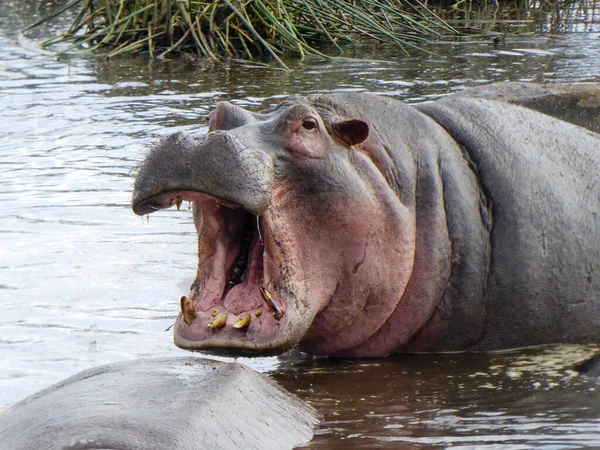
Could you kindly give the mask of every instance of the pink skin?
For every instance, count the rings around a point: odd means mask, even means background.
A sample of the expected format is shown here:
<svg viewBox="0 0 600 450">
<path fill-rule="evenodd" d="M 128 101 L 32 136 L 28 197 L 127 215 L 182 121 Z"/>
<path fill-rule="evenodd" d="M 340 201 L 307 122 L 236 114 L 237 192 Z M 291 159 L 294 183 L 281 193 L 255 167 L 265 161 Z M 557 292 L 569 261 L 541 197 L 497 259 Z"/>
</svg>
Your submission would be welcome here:
<svg viewBox="0 0 600 450">
<path fill-rule="evenodd" d="M 287 305 L 275 295 L 274 300 L 286 314 L 283 319 L 277 320 L 276 315 L 269 310 L 260 291 L 260 287 L 267 287 L 271 293 L 273 281 L 270 275 L 273 271 L 274 252 L 272 241 L 266 237 L 269 229 L 265 224 L 265 217 L 260 218 L 260 235 L 253 235 L 249 250 L 248 265 L 244 279 L 233 287 L 229 284 L 231 270 L 238 254 L 244 232 L 244 220 L 249 216 L 242 210 L 221 206 L 214 200 L 204 195 L 200 194 L 194 204 L 194 217 L 199 236 L 199 262 L 197 279 L 189 296 L 192 300 L 197 317 L 189 326 L 181 315 L 177 320 L 175 338 L 176 343 L 184 348 L 195 347 L 196 342 L 209 341 L 215 346 L 226 345 L 230 347 L 238 340 L 241 347 L 249 343 L 263 347 L 271 345 L 286 345 L 277 342 L 281 326 L 285 328 L 294 316 L 292 311 L 287 315 Z M 213 329 L 206 326 L 214 317 L 225 313 L 229 314 L 224 328 Z M 242 330 L 233 327 L 234 322 L 246 314 L 251 314 L 250 326 Z"/>
<path fill-rule="evenodd" d="M 322 204 L 323 214 L 315 214 L 310 209 L 311 204 L 297 197 L 296 190 L 289 193 L 295 198 L 286 203 L 287 208 L 281 203 L 277 207 L 293 226 L 288 227 L 298 243 L 298 263 L 305 275 L 308 294 L 309 309 L 319 311 L 300 344 L 300 349 L 313 354 L 332 355 L 361 344 L 376 332 L 396 308 L 411 274 L 414 251 L 414 215 L 395 197 L 377 168 L 360 152 L 349 152 L 348 157 L 352 160 L 351 168 L 361 174 L 362 183 L 352 196 L 331 198 L 327 192 L 312 202 Z"/>
<path fill-rule="evenodd" d="M 386 322 L 368 339 L 359 345 L 341 352 L 340 355 L 354 357 L 386 356 L 399 349 L 408 352 L 414 351 L 419 352 L 428 350 L 412 346 L 412 338 L 429 319 L 438 306 L 438 301 L 427 302 L 423 299 L 441 299 L 446 285 L 446 281 L 450 276 L 450 260 L 444 256 L 450 254 L 451 250 L 446 228 L 446 218 L 443 212 L 443 200 L 441 180 L 430 180 L 432 184 L 439 183 L 436 187 L 440 191 L 440 195 L 435 196 L 435 202 L 421 219 L 420 226 L 417 231 L 417 239 L 419 243 L 415 254 L 411 277 L 402 295 L 401 301 Z M 429 233 L 433 230 L 441 230 L 436 233 Z M 422 205 L 423 209 L 428 208 Z"/>
<path fill-rule="evenodd" d="M 395 178 L 390 164 L 368 136 L 368 127 L 361 121 L 347 121 L 333 124 L 328 133 L 320 115 L 309 106 L 300 104 L 290 108 L 278 131 L 283 140 L 283 147 L 301 173 L 310 173 L 323 166 L 328 167 L 332 178 L 339 176 L 352 181 L 347 192 L 311 186 L 310 196 L 301 187 L 308 183 L 298 174 L 275 178 L 269 208 L 257 219 L 241 209 L 223 206 L 205 194 L 169 193 L 194 201 L 194 217 L 199 237 L 199 262 L 197 278 L 190 294 L 197 317 L 188 325 L 181 314 L 175 327 L 175 343 L 183 348 L 230 348 L 279 352 L 295 346 L 313 354 L 353 354 L 351 349 L 363 347 L 395 311 L 411 276 L 415 252 L 415 215 L 411 207 L 403 205 L 390 187 Z M 244 221 L 257 220 L 260 232 L 255 234 L 250 248 L 248 269 L 243 281 L 230 289 L 229 279 L 247 227 Z M 219 108 L 210 115 L 210 132 L 239 117 L 227 117 L 231 109 Z M 282 318 L 271 312 L 260 289 L 265 288 L 284 313 Z M 206 326 L 215 316 L 228 312 L 228 319 L 222 328 L 213 329 Z M 250 313 L 250 325 L 243 329 L 233 328 L 233 322 Z M 369 347 L 370 355 L 389 352 L 384 345 L 381 352 Z"/>
</svg>

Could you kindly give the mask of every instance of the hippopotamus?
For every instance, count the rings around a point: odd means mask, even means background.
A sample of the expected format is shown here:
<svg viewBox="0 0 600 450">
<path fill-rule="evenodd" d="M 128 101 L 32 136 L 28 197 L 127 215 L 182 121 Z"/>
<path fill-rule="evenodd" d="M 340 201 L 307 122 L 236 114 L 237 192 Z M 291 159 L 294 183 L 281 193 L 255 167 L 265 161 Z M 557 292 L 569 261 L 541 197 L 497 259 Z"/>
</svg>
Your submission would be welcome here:
<svg viewBox="0 0 600 450">
<path fill-rule="evenodd" d="M 174 449 L 181 450 L 238 448 L 251 449 L 290 449 L 310 440 L 320 417 L 318 413 L 266 377 L 236 363 L 226 363 L 193 357 L 132 360 L 104 365 L 86 370 L 30 396 L 0 414 L 0 450 L 72 450 L 95 449 L 159 450 Z"/>
<path fill-rule="evenodd" d="M 174 327 L 174 343 L 181 348 L 227 354 L 258 355 L 280 353 L 293 348 L 312 354 L 347 357 L 377 357 L 399 352 L 487 351 L 555 343 L 600 343 L 600 134 L 532 109 L 521 95 L 515 102 L 459 94 L 416 106 L 369 93 L 334 93 L 293 97 L 263 112 L 252 112 L 228 102 L 221 102 L 208 117 L 208 133 L 202 136 L 175 133 L 158 141 L 140 164 L 134 186 L 133 212 L 143 215 L 190 200 L 198 239 L 198 270 L 189 293 L 181 297 L 181 310 Z M 600 97 L 600 86 L 589 86 L 584 95 Z"/>
</svg>

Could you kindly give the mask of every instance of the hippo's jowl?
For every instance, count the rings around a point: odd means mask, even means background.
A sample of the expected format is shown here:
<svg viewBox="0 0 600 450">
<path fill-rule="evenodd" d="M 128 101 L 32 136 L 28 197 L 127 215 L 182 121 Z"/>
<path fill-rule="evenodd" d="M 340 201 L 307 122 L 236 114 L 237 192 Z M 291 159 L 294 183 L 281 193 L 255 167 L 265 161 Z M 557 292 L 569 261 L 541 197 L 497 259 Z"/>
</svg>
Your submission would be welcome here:
<svg viewBox="0 0 600 450">
<path fill-rule="evenodd" d="M 253 113 L 225 102 L 209 115 L 209 133 L 199 140 L 176 133 L 154 147 L 138 170 L 132 207 L 137 214 L 146 214 L 184 200 L 192 201 L 194 219 L 199 238 L 198 275 L 188 296 L 182 298 L 182 310 L 175 327 L 175 342 L 179 347 L 230 353 L 276 353 L 295 347 L 310 353 L 349 356 L 382 356 L 392 352 L 486 350 L 550 343 L 600 343 L 600 134 L 523 107 L 499 101 L 458 96 L 415 107 L 391 99 L 364 94 L 335 94 L 293 98 L 265 113 Z"/>
</svg>

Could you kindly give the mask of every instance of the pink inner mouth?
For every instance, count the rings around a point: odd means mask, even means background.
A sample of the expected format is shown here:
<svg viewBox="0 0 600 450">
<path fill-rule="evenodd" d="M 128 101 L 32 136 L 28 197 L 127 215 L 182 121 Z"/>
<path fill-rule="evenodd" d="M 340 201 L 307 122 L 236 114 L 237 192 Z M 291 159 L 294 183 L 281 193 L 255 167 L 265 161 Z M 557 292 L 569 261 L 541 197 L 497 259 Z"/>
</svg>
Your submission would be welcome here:
<svg viewBox="0 0 600 450">
<path fill-rule="evenodd" d="M 259 229 L 261 220 L 240 208 L 234 209 L 220 206 L 215 200 L 207 198 L 200 202 L 196 201 L 195 219 L 199 232 L 199 260 L 198 277 L 192 288 L 191 295 L 197 310 L 204 311 L 219 306 L 236 315 L 261 307 L 263 302 L 260 289 L 264 281 L 264 246 Z"/>
<path fill-rule="evenodd" d="M 263 351 L 288 346 L 286 334 L 281 332 L 289 326 L 290 321 L 287 315 L 287 306 L 278 293 L 281 287 L 278 282 L 280 269 L 277 257 L 271 253 L 274 247 L 268 224 L 264 217 L 258 217 L 235 205 L 225 206 L 216 200 L 204 194 L 188 191 L 163 193 L 153 200 L 158 204 L 165 205 L 177 203 L 178 199 L 194 202 L 194 219 L 199 236 L 198 265 L 197 277 L 191 288 L 190 296 L 181 298 L 182 313 L 177 320 L 175 330 L 175 341 L 178 346 L 190 349 L 210 349 L 231 348 Z"/>
</svg>

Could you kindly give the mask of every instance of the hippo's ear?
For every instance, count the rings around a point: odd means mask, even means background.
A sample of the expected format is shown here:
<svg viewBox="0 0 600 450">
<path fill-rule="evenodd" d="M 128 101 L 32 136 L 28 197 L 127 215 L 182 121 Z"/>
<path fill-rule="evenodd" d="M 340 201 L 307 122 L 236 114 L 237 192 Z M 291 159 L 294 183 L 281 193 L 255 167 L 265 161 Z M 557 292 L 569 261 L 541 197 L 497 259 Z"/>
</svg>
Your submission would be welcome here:
<svg viewBox="0 0 600 450">
<path fill-rule="evenodd" d="M 366 140 L 369 134 L 369 127 L 367 123 L 363 121 L 354 119 L 338 121 L 332 125 L 332 130 L 335 136 L 342 141 L 350 146 L 362 143 Z"/>
</svg>

